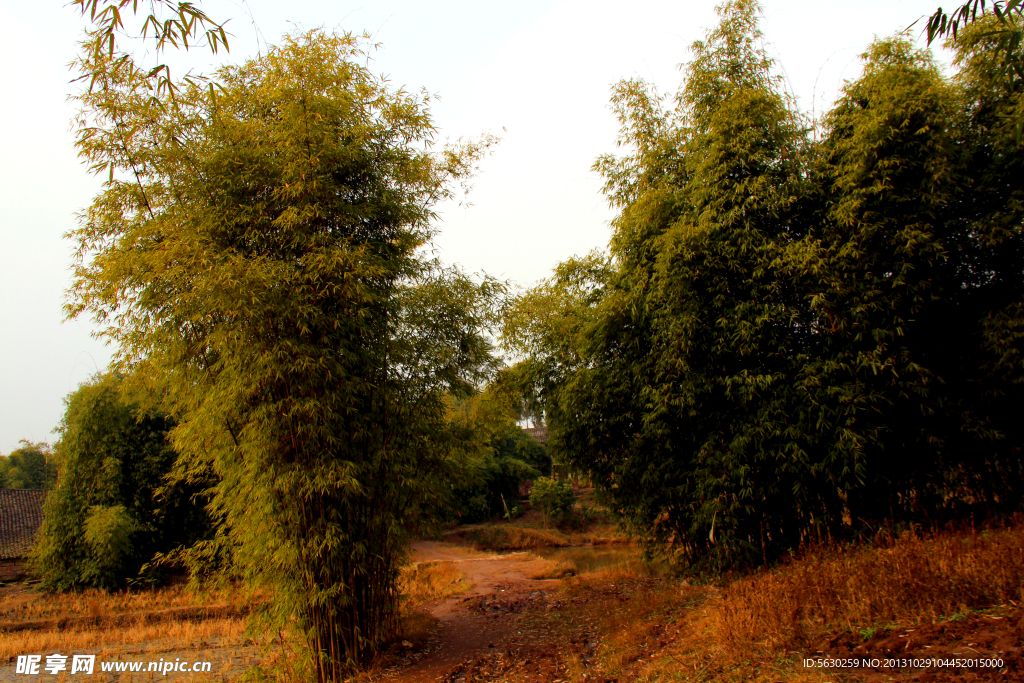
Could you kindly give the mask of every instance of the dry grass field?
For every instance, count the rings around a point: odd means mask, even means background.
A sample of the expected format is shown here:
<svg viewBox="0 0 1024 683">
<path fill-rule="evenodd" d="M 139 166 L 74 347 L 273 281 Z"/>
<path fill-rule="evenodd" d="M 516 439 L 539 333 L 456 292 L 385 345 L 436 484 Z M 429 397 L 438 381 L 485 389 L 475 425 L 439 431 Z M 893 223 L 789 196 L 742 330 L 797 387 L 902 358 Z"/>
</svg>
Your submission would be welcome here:
<svg viewBox="0 0 1024 683">
<path fill-rule="evenodd" d="M 246 635 L 245 618 L 251 605 L 241 593 L 192 594 L 179 586 L 133 592 L 113 592 L 89 591 L 59 595 L 41 594 L 22 582 L 0 587 L 0 664 L 0 678 L 7 680 L 18 654 L 94 654 L 98 661 L 149 661 L 182 659 L 212 662 L 210 673 L 175 675 L 175 681 L 210 681 L 238 676 L 259 659 L 259 645 Z M 97 680 L 132 680 L 132 674 L 99 674 Z M 135 674 L 140 680 L 151 674 Z"/>
<path fill-rule="evenodd" d="M 13 674 L 17 656 L 29 654 L 94 654 L 98 661 L 164 661 L 183 660 L 212 662 L 210 673 L 170 674 L 176 681 L 214 681 L 235 679 L 260 662 L 269 665 L 281 663 L 285 669 L 294 655 L 285 638 L 247 633 L 247 616 L 260 600 L 239 590 L 195 594 L 180 586 L 128 592 L 88 591 L 58 595 L 42 594 L 24 582 L 0 586 L 0 681 L 24 679 Z M 408 566 L 402 574 L 404 639 L 426 640 L 434 621 L 420 608 L 426 603 L 466 590 L 470 585 L 451 562 L 432 562 Z M 94 680 L 132 680 L 133 674 L 99 674 Z M 151 673 L 137 673 L 134 677 L 146 681 Z"/>
<path fill-rule="evenodd" d="M 489 598 L 509 622 L 509 639 L 484 657 L 459 665 L 463 681 L 610 683 L 675 681 L 776 683 L 875 682 L 1024 681 L 1024 519 L 997 528 L 879 536 L 863 546 L 813 548 L 773 569 L 702 585 L 620 570 L 572 576 L 574 568 L 553 563 L 543 577 L 565 576 L 562 583 L 541 593 L 496 594 Z M 251 605 L 241 592 L 197 595 L 176 587 L 133 593 L 90 592 L 48 597 L 17 584 L 0 587 L 0 664 L 25 653 L 93 653 L 105 658 L 144 660 L 184 656 L 213 662 L 212 674 L 172 675 L 175 681 L 232 681 L 261 660 L 287 679 L 291 653 L 285 639 L 246 635 L 245 619 Z M 436 622 L 423 608 L 467 591 L 471 586 L 456 561 L 426 561 L 408 566 L 402 576 L 404 629 L 394 651 L 419 648 L 428 640 Z M 1000 668 L 869 668 L 829 670 L 805 666 L 805 660 L 820 658 L 986 658 L 1003 660 Z M 0 680 L 17 680 L 10 665 L 0 668 Z M 468 547 L 451 550 L 475 557 Z"/>
<path fill-rule="evenodd" d="M 564 582 L 564 609 L 529 616 L 530 627 L 540 633 L 558 633 L 560 665 L 546 678 L 538 670 L 532 680 L 603 681 L 690 681 L 823 683 L 827 681 L 1024 681 L 1024 526 L 1014 525 L 991 530 L 876 538 L 873 546 L 818 548 L 769 571 L 705 586 L 620 572 L 576 577 Z M 929 658 L 1002 658 L 1002 668 L 871 668 L 827 670 L 804 666 L 804 660 L 824 657 L 886 659 Z M 521 655 L 544 661 L 524 640 Z"/>
</svg>

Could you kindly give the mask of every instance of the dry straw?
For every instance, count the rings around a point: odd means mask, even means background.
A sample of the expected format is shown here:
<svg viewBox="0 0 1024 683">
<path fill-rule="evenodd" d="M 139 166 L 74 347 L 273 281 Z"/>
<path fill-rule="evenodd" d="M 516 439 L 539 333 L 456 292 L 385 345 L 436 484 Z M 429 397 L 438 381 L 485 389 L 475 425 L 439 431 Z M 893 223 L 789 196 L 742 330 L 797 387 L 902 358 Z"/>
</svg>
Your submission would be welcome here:
<svg viewBox="0 0 1024 683">
<path fill-rule="evenodd" d="M 825 633 L 891 623 L 925 623 L 939 621 L 955 614 L 1021 600 L 1024 580 L 1024 527 L 1018 526 L 970 534 L 942 533 L 927 535 L 907 532 L 896 538 L 882 538 L 879 546 L 856 550 L 821 548 L 806 552 L 798 561 L 763 574 L 734 581 L 723 590 L 720 613 L 725 637 L 732 642 L 785 647 L 804 645 Z"/>
</svg>

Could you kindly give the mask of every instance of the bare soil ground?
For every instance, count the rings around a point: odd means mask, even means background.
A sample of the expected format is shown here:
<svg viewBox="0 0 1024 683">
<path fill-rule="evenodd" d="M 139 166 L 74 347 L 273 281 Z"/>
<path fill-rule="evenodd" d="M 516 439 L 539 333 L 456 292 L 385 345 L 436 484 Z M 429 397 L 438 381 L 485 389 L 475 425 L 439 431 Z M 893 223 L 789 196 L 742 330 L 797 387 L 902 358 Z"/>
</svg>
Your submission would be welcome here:
<svg viewBox="0 0 1024 683">
<path fill-rule="evenodd" d="M 723 589 L 622 573 L 599 574 L 560 580 L 537 580 L 552 564 L 524 552 L 501 555 L 482 553 L 434 542 L 418 542 L 414 547 L 414 562 L 451 562 L 473 585 L 465 592 L 426 604 L 436 626 L 424 646 L 401 647 L 377 669 L 360 677 L 361 683 L 614 683 L 669 681 L 791 683 L 892 682 L 935 683 L 1002 681 L 1024 683 L 1024 607 L 1016 602 L 917 624 L 904 622 L 861 631 L 854 627 L 826 632 L 790 649 L 757 645 L 757 633 L 743 645 L 725 642 L 722 615 L 729 605 Z M 55 613 L 38 594 L 18 584 L 0 587 L 0 683 L 22 683 L 33 678 L 14 674 L 15 654 L 99 654 L 121 660 L 189 659 L 214 662 L 209 674 L 167 674 L 175 682 L 236 680 L 260 660 L 259 648 L 245 638 L 239 626 L 244 607 L 219 603 L 198 609 L 177 603 L 177 598 L 109 616 Z M 1000 667 L 964 666 L 884 666 L 823 670 L 803 665 L 806 659 L 877 660 L 1002 660 Z M 82 681 L 130 681 L 132 674 L 96 674 Z M 150 680 L 152 673 L 134 674 L 136 681 Z"/>
<path fill-rule="evenodd" d="M 470 592 L 437 602 L 429 608 L 441 623 L 428 647 L 366 678 L 383 683 L 626 683 L 634 681 L 685 681 L 838 683 L 1024 681 L 1024 608 L 1009 604 L 928 624 L 894 625 L 873 631 L 831 633 L 822 642 L 789 651 L 764 647 L 739 648 L 716 641 L 716 611 L 723 607 L 721 591 L 714 587 L 696 587 L 662 579 L 615 573 L 556 581 L 532 581 L 529 577 L 543 571 L 543 563 L 520 554 L 491 557 L 462 557 L 442 544 L 426 543 L 416 546 L 417 559 L 455 561 L 475 585 Z M 804 664 L 807 659 L 876 660 L 876 666 L 822 669 Z M 890 665 L 895 660 L 970 660 L 961 666 Z M 978 660 L 1001 660 L 1001 667 L 984 667 Z"/>
<path fill-rule="evenodd" d="M 536 580 L 531 578 L 549 567 L 551 563 L 524 552 L 501 555 L 467 554 L 464 550 L 435 542 L 419 541 L 413 544 L 413 558 L 415 562 L 447 561 L 456 564 L 473 586 L 466 593 L 438 601 L 428 607 L 430 614 L 438 620 L 438 626 L 430 641 L 424 649 L 400 658 L 387 670 L 372 675 L 369 679 L 397 683 L 420 683 L 467 680 L 462 673 L 467 665 L 503 652 L 521 613 L 526 609 L 549 604 L 549 594 L 560 582 L 556 580 Z"/>
<path fill-rule="evenodd" d="M 876 633 L 866 640 L 848 633 L 840 634 L 823 644 L 830 657 L 851 658 L 880 662 L 883 666 L 865 668 L 856 678 L 871 683 L 894 680 L 926 683 L 988 681 L 1024 681 L 1024 660 L 1022 654 L 1024 635 L 1024 614 L 1019 607 L 998 609 L 936 624 L 888 629 Z M 922 661 L 937 660 L 944 664 L 939 666 L 913 666 L 915 660 Z M 1002 660 L 1003 667 L 984 667 L 980 661 Z M 886 661 L 905 663 L 897 669 L 885 666 Z M 958 660 L 965 665 L 956 666 Z"/>
</svg>

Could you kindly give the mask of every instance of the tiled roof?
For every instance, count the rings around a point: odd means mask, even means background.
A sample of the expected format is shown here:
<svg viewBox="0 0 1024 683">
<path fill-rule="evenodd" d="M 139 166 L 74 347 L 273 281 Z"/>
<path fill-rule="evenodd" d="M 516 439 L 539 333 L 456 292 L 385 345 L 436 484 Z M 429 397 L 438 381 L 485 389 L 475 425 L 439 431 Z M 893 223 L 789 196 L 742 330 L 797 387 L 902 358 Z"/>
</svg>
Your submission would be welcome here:
<svg viewBox="0 0 1024 683">
<path fill-rule="evenodd" d="M 43 504 L 47 491 L 32 489 L 0 489 L 0 560 L 21 558 L 27 555 L 43 519 Z"/>
<path fill-rule="evenodd" d="M 547 444 L 547 429 L 545 425 L 540 427 L 529 427 L 523 428 L 524 432 L 538 441 L 543 444 Z"/>
</svg>

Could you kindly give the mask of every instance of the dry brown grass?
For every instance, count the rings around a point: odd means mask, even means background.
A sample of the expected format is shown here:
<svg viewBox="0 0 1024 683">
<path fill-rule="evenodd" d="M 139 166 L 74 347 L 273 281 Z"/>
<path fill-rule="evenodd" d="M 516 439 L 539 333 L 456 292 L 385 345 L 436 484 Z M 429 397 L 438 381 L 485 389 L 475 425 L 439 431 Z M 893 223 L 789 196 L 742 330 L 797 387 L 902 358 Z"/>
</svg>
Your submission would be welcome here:
<svg viewBox="0 0 1024 683">
<path fill-rule="evenodd" d="M 564 534 L 556 530 L 537 529 L 521 526 L 501 524 L 462 527 L 445 535 L 445 541 L 469 543 L 478 550 L 526 550 L 547 547 L 565 547 L 571 545 L 570 539 Z"/>
<path fill-rule="evenodd" d="M 67 652 L 96 654 L 100 660 L 127 659 L 155 660 L 168 654 L 183 654 L 214 663 L 213 674 L 219 678 L 234 678 L 260 659 L 259 647 L 249 638 L 243 614 L 227 618 L 204 618 L 201 613 L 220 610 L 229 611 L 247 603 L 247 597 L 240 592 L 200 595 L 175 587 L 129 593 L 110 593 L 94 591 L 49 596 L 20 586 L 8 586 L 0 590 L 0 662 L 24 653 Z M 402 631 L 398 646 L 407 639 L 420 648 L 427 640 L 437 620 L 421 609 L 425 603 L 467 590 L 471 586 L 453 562 L 430 562 L 407 567 L 402 576 L 403 602 Z M 276 646 L 263 653 L 264 665 L 273 670 L 287 671 L 297 655 L 289 649 Z M 210 674 L 196 675 L 196 680 L 210 680 Z"/>
<path fill-rule="evenodd" d="M 464 592 L 471 587 L 464 574 L 451 561 L 432 561 L 410 565 L 404 569 L 399 581 L 399 587 L 403 596 L 404 607 L 411 609 L 415 609 L 428 602 Z"/>
<path fill-rule="evenodd" d="M 0 662 L 25 653 L 58 652 L 94 653 L 102 659 L 155 659 L 168 653 L 191 652 L 214 661 L 214 675 L 238 674 L 258 658 L 257 648 L 247 635 L 244 615 L 228 618 L 205 618 L 199 615 L 208 611 L 231 610 L 247 603 L 248 599 L 241 591 L 216 594 L 194 594 L 179 586 L 146 591 L 105 593 L 99 590 L 48 596 L 14 584 L 0 589 Z M 403 601 L 403 639 L 425 642 L 436 620 L 418 608 L 427 602 L 467 590 L 470 586 L 456 564 L 449 562 L 430 562 L 408 567 L 402 575 Z"/>
<path fill-rule="evenodd" d="M 0 662 L 19 654 L 46 652 L 90 652 L 102 655 L 121 655 L 133 651 L 138 652 L 148 650 L 152 646 L 158 646 L 160 651 L 194 648 L 197 643 L 226 642 L 240 643 L 244 640 L 245 626 L 243 619 L 222 619 L 197 622 L 185 621 L 175 621 L 136 627 L 126 627 L 115 630 L 103 629 L 25 631 L 12 633 L 0 633 Z"/>
<path fill-rule="evenodd" d="M 757 643 L 775 647 L 788 647 L 808 643 L 827 632 L 856 629 L 895 622 L 909 624 L 932 623 L 963 612 L 1021 600 L 1024 583 L 1024 526 L 979 533 L 942 534 L 928 538 L 908 533 L 882 547 L 851 550 L 818 550 L 774 571 L 732 582 L 722 591 L 722 636 L 739 645 Z"/>
<path fill-rule="evenodd" d="M 561 579 L 568 577 L 576 576 L 579 572 L 576 563 L 569 560 L 554 562 L 549 562 L 545 568 L 528 577 L 534 580 Z"/>
<path fill-rule="evenodd" d="M 721 601 L 718 589 L 647 577 L 638 572 L 616 570 L 568 579 L 565 584 L 570 606 L 565 607 L 561 619 L 578 624 L 594 624 L 583 630 L 594 632 L 599 643 L 596 661 L 583 667 L 579 654 L 565 662 L 572 683 L 606 679 L 644 683 L 668 681 L 705 681 L 773 683 L 784 680 L 791 683 L 823 683 L 836 680 L 831 673 L 803 668 L 791 653 L 754 651 L 735 647 L 721 640 Z"/>
<path fill-rule="evenodd" d="M 617 545 L 631 545 L 635 542 L 631 538 L 614 527 L 610 526 L 596 529 L 586 534 L 589 543 L 594 546 Z"/>
<path fill-rule="evenodd" d="M 600 636 L 599 660 L 603 675 L 629 681 L 667 681 L 671 680 L 818 683 L 836 680 L 835 673 L 802 666 L 801 658 L 817 651 L 819 644 L 840 633 L 851 632 L 859 642 L 861 634 L 887 624 L 910 627 L 1024 599 L 1024 526 L 979 533 L 946 533 L 928 537 L 908 534 L 877 547 L 819 549 L 767 573 L 740 578 L 719 586 L 655 579 L 634 572 L 620 571 L 570 578 L 563 584 L 571 606 L 565 609 L 563 621 L 592 622 Z M 568 662 L 574 680 L 582 681 L 585 670 Z"/>
<path fill-rule="evenodd" d="M 245 638 L 245 622 L 241 614 L 225 618 L 197 618 L 197 614 L 212 610 L 230 611 L 247 601 L 239 594 L 193 594 L 178 586 L 145 591 L 109 593 L 95 590 L 73 593 L 47 595 L 15 583 L 0 590 L 0 662 L 27 652 L 89 652 L 109 657 L 152 650 L 166 651 L 194 648 L 200 645 L 242 643 Z"/>
<path fill-rule="evenodd" d="M 227 593 L 200 595 L 190 592 L 180 585 L 152 590 L 129 592 L 110 592 L 95 590 L 88 590 L 78 593 L 46 594 L 29 589 L 22 584 L 13 584 L 0 591 L 0 622 L 32 620 L 59 619 L 73 617 L 100 617 L 187 607 L 221 605 L 230 604 L 235 598 Z"/>
</svg>

